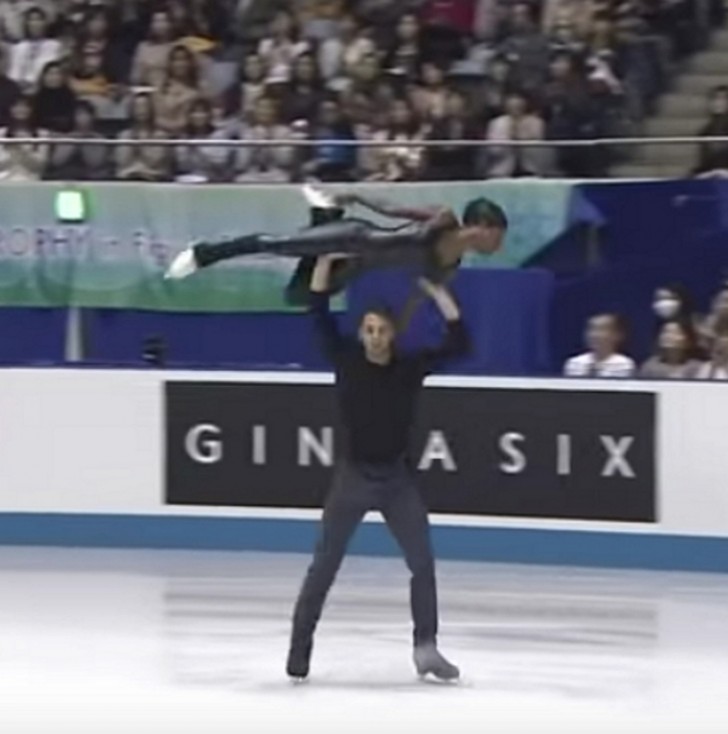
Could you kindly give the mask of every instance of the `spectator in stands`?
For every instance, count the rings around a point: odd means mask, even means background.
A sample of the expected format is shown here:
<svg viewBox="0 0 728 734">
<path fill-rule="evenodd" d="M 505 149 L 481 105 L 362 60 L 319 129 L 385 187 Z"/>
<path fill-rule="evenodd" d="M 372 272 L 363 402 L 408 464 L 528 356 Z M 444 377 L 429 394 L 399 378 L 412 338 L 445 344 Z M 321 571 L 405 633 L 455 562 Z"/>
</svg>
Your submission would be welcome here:
<svg viewBox="0 0 728 734">
<path fill-rule="evenodd" d="M 136 145 L 134 146 L 117 146 L 116 151 L 116 167 L 117 177 L 122 180 L 151 181 L 161 181 L 168 180 L 170 176 L 170 157 L 168 148 L 154 145 Z M 153 102 L 150 93 L 140 93 L 135 95 L 132 104 L 130 128 L 120 133 L 119 140 L 142 140 L 165 139 L 166 135 L 156 125 Z"/>
<path fill-rule="evenodd" d="M 194 55 L 185 46 L 177 45 L 170 50 L 164 80 L 154 93 L 153 97 L 157 127 L 172 137 L 178 136 L 187 124 L 188 120 L 188 114 L 193 103 L 202 97 L 199 86 L 199 72 Z"/>
<path fill-rule="evenodd" d="M 422 66 L 420 76 L 420 85 L 413 90 L 411 97 L 414 112 L 423 122 L 431 123 L 445 117 L 448 94 L 448 89 L 445 83 L 445 71 L 442 66 L 434 62 L 425 62 Z"/>
<path fill-rule="evenodd" d="M 290 81 L 292 73 L 292 67 L 296 58 L 303 53 L 311 50 L 308 42 L 300 39 L 298 29 L 292 15 L 286 11 L 279 11 L 275 16 L 270 27 L 270 36 L 261 40 L 258 47 L 258 53 L 265 63 L 268 73 L 267 82 L 271 84 L 284 84 Z"/>
<path fill-rule="evenodd" d="M 516 80 L 520 88 L 526 91 L 535 92 L 539 90 L 545 81 L 549 58 L 549 46 L 547 38 L 542 34 L 535 22 L 532 6 L 524 2 L 517 2 L 512 6 L 510 21 L 510 33 L 501 46 L 501 52 L 505 54 L 514 66 Z"/>
<path fill-rule="evenodd" d="M 512 65 L 504 55 L 496 55 L 488 63 L 485 81 L 482 90 L 475 94 L 471 102 L 474 106 L 476 117 L 480 117 L 486 120 L 490 120 L 504 113 L 506 97 L 516 87 Z"/>
<path fill-rule="evenodd" d="M 421 29 L 418 17 L 413 13 L 407 13 L 401 17 L 397 25 L 395 42 L 387 55 L 384 65 L 388 72 L 395 74 L 400 78 L 413 82 L 417 79 L 418 74 L 425 57 L 421 42 Z"/>
<path fill-rule="evenodd" d="M 305 52 L 296 58 L 293 65 L 291 85 L 283 90 L 282 117 L 287 122 L 314 120 L 324 95 L 315 54 Z"/>
<path fill-rule="evenodd" d="M 425 163 L 424 148 L 415 146 L 403 146 L 396 143 L 421 141 L 427 136 L 427 130 L 420 123 L 406 99 L 399 98 L 394 101 L 384 127 L 374 131 L 372 139 L 378 141 L 392 141 L 392 146 L 372 148 L 367 163 L 366 179 L 372 181 L 394 181 L 415 180 L 419 178 Z"/>
<path fill-rule="evenodd" d="M 697 132 L 700 137 L 711 137 L 728 136 L 728 86 L 720 85 L 711 90 L 708 103 L 709 111 L 709 118 L 705 125 Z M 700 146 L 699 161 L 694 173 L 701 177 L 728 177 L 728 143 L 706 143 Z"/>
<path fill-rule="evenodd" d="M 133 98 L 125 85 L 112 83 L 106 74 L 102 55 L 98 52 L 92 43 L 82 49 L 80 57 L 77 61 L 73 77 L 70 81 L 71 88 L 77 97 L 92 104 L 96 113 L 98 130 L 115 137 L 125 125 L 129 118 Z"/>
<path fill-rule="evenodd" d="M 432 180 L 468 180 L 474 178 L 476 150 L 472 147 L 456 146 L 428 148 L 427 179 Z M 474 140 L 482 138 L 482 132 L 468 114 L 467 102 L 464 96 L 456 91 L 450 91 L 446 102 L 445 117 L 434 122 L 429 137 L 434 140 Z"/>
<path fill-rule="evenodd" d="M 82 47 L 80 55 L 76 62 L 74 72 L 69 84 L 77 96 L 87 98 L 102 97 L 108 94 L 111 83 L 109 78 L 104 69 L 104 59 L 96 44 L 88 43 Z"/>
<path fill-rule="evenodd" d="M 717 293 L 713 299 L 710 312 L 700 324 L 698 328 L 699 342 L 701 346 L 708 350 L 721 324 L 728 323 L 728 285 L 724 284 L 720 291 Z"/>
<path fill-rule="evenodd" d="M 666 321 L 661 327 L 655 352 L 640 368 L 639 377 L 654 379 L 689 379 L 695 377 L 700 366 L 700 362 L 695 359 L 696 349 L 696 336 L 688 322 L 672 321 Z"/>
<path fill-rule="evenodd" d="M 320 43 L 318 60 L 322 77 L 333 89 L 340 90 L 345 88 L 345 79 L 366 55 L 375 53 L 376 47 L 367 30 L 362 27 L 353 15 L 349 14 L 343 17 L 339 26 L 338 35 L 327 38 Z"/>
<path fill-rule="evenodd" d="M 557 27 L 568 27 L 573 29 L 575 35 L 583 37 L 589 33 L 594 15 L 595 7 L 598 3 L 593 0 L 544 0 L 543 6 L 542 25 L 545 34 L 552 34 Z"/>
<path fill-rule="evenodd" d="M 101 59 L 101 67 L 100 71 L 106 80 L 116 83 L 125 81 L 128 77 L 130 69 L 130 59 L 122 45 L 116 37 L 112 38 L 110 21 L 107 9 L 100 7 L 94 7 L 85 17 L 79 33 L 79 47 L 83 54 L 98 54 Z"/>
<path fill-rule="evenodd" d="M 139 44 L 134 55 L 131 72 L 131 84 L 139 87 L 160 88 L 164 82 L 169 60 L 169 56 L 174 44 L 176 34 L 168 13 L 164 11 L 156 11 L 151 17 L 147 38 Z"/>
<path fill-rule="evenodd" d="M 38 90 L 33 98 L 33 120 L 36 127 L 45 129 L 52 132 L 63 133 L 70 131 L 73 126 L 76 97 L 70 86 L 63 66 L 58 62 L 50 62 L 43 70 Z"/>
<path fill-rule="evenodd" d="M 485 149 L 479 164 L 481 173 L 490 178 L 545 176 L 551 171 L 550 154 L 547 148 L 533 147 L 506 147 L 492 146 Z M 545 139 L 545 124 L 543 118 L 532 110 L 526 96 L 519 92 L 513 92 L 507 98 L 505 104 L 505 114 L 493 120 L 488 126 L 487 139 L 492 142 L 509 141 L 536 141 Z"/>
<path fill-rule="evenodd" d="M 235 7 L 233 18 L 236 28 L 236 36 L 248 47 L 254 42 L 258 42 L 269 34 L 272 22 L 277 12 L 287 11 L 290 6 L 288 0 L 232 0 Z"/>
<path fill-rule="evenodd" d="M 675 321 L 683 322 L 695 327 L 695 315 L 691 296 L 685 287 L 678 283 L 662 286 L 656 289 L 653 298 L 653 310 L 660 322 Z"/>
<path fill-rule="evenodd" d="M 178 42 L 190 49 L 192 52 L 201 54 L 213 51 L 221 41 L 226 41 L 231 38 L 229 13 L 225 3 L 218 0 L 171 0 L 169 4 L 170 17 L 173 25 L 179 34 Z"/>
<path fill-rule="evenodd" d="M 104 180 L 112 177 L 113 170 L 111 148 L 105 145 L 75 144 L 54 144 L 51 149 L 47 178 L 61 180 Z M 94 107 L 88 102 L 82 100 L 77 102 L 74 109 L 73 126 L 67 137 L 104 139 L 97 129 L 96 113 Z"/>
<path fill-rule="evenodd" d="M 356 149 L 350 145 L 336 145 L 335 141 L 353 141 L 355 137 L 351 125 L 344 116 L 339 102 L 335 96 L 331 96 L 321 102 L 315 123 L 310 134 L 311 140 L 331 141 L 311 148 L 311 156 L 304 166 L 303 172 L 306 177 L 312 177 L 321 181 L 350 181 L 353 177 L 356 161 Z"/>
<path fill-rule="evenodd" d="M 296 150 L 290 146 L 267 147 L 252 146 L 239 148 L 236 161 L 237 181 L 246 182 L 290 182 L 296 162 Z M 260 98 L 256 104 L 250 125 L 242 127 L 241 137 L 247 141 L 283 140 L 291 139 L 293 135 L 291 128 L 281 122 L 275 100 L 268 95 Z"/>
<path fill-rule="evenodd" d="M 345 96 L 361 94 L 369 98 L 373 103 L 373 98 L 378 89 L 382 85 L 381 70 L 377 55 L 373 53 L 365 55 L 361 58 L 356 66 L 352 68 L 350 82 L 344 92 Z"/>
<path fill-rule="evenodd" d="M 42 177 L 48 157 L 48 144 L 24 144 L 22 145 L 4 145 L 0 147 L 0 181 L 36 181 Z M 43 138 L 48 136 L 48 131 L 36 128 L 32 119 L 33 112 L 31 100 L 25 96 L 20 96 L 11 107 L 8 125 L 0 130 L 0 138 Z"/>
<path fill-rule="evenodd" d="M 26 36 L 26 16 L 28 11 L 35 8 L 41 9 L 45 14 L 49 22 L 54 21 L 56 8 L 59 3 L 55 0 L 0 0 L 0 35 L 8 42 L 15 43 L 23 40 Z"/>
<path fill-rule="evenodd" d="M 7 54 L 4 48 L 0 45 L 0 127 L 7 126 L 10 118 L 10 109 L 15 102 L 21 95 L 21 89 L 19 84 L 7 76 L 8 59 Z"/>
<path fill-rule="evenodd" d="M 633 360 L 619 351 L 624 345 L 626 334 L 626 329 L 620 316 L 612 313 L 594 315 L 589 321 L 585 336 L 588 352 L 569 359 L 564 366 L 564 375 L 572 377 L 628 378 L 635 374 L 636 367 Z"/>
<path fill-rule="evenodd" d="M 577 33 L 575 26 L 570 23 L 560 23 L 553 27 L 549 36 L 549 43 L 551 54 L 562 53 L 570 54 L 573 58 L 583 58 L 586 50 L 586 33 Z"/>
<path fill-rule="evenodd" d="M 398 22 L 405 15 L 418 8 L 422 4 L 420 0 L 353 0 L 354 10 L 358 17 L 379 31 L 382 35 L 386 35 L 388 29 L 395 28 Z"/>
<path fill-rule="evenodd" d="M 728 321 L 724 318 L 718 323 L 710 342 L 710 360 L 702 364 L 697 370 L 695 376 L 697 379 L 708 380 L 728 380 Z"/>
<path fill-rule="evenodd" d="M 47 15 L 41 8 L 33 7 L 24 14 L 24 39 L 12 45 L 10 52 L 10 69 L 8 75 L 26 91 L 32 91 L 37 84 L 43 70 L 47 64 L 60 58 L 62 51 L 61 42 L 48 36 L 49 24 Z"/>
<path fill-rule="evenodd" d="M 177 177 L 177 181 L 189 183 L 222 182 L 230 179 L 233 152 L 227 148 L 212 146 L 191 145 L 193 146 L 177 146 L 175 153 Z M 210 103 L 202 98 L 192 103 L 187 113 L 186 126 L 182 132 L 184 138 L 198 141 L 221 139 L 220 131 L 215 127 Z"/>
<path fill-rule="evenodd" d="M 341 18 L 345 4 L 344 0 L 299 0 L 298 20 L 301 27 L 303 37 L 316 43 L 337 35 Z"/>
<path fill-rule="evenodd" d="M 423 0 L 418 13 L 427 42 L 426 57 L 451 61 L 457 58 L 462 58 L 466 50 L 466 39 L 472 38 L 474 33 L 476 10 L 476 0 Z"/>
<path fill-rule="evenodd" d="M 566 53 L 558 53 L 553 58 L 550 65 L 550 76 L 543 93 L 544 113 L 546 124 L 546 138 L 550 140 L 575 140 L 588 139 L 593 134 L 591 101 L 586 81 L 583 74 L 577 67 L 574 57 Z M 588 151 L 578 147 L 560 147 L 555 151 L 556 165 L 559 172 L 565 176 L 577 178 L 589 176 L 591 169 Z"/>
<path fill-rule="evenodd" d="M 256 53 L 251 53 L 244 58 L 240 71 L 240 81 L 233 86 L 225 95 L 225 106 L 227 113 L 237 119 L 241 116 L 247 121 L 251 120 L 256 105 L 259 99 L 267 94 L 267 90 L 265 81 L 267 72 L 263 59 Z"/>
</svg>

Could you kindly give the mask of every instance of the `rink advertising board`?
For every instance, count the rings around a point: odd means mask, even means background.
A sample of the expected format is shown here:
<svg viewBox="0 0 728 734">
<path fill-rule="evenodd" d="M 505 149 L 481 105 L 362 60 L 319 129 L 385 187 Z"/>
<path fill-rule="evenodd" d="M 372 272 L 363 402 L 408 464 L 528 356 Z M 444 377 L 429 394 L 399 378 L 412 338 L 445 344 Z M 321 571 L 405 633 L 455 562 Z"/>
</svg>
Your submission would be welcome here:
<svg viewBox="0 0 728 734">
<path fill-rule="evenodd" d="M 656 394 L 643 392 L 491 388 L 427 387 L 423 396 L 419 421 L 413 433 L 411 453 L 430 511 L 446 514 L 512 516 L 613 521 L 656 522 Z M 165 501 L 169 505 L 316 508 L 324 501 L 341 433 L 337 426 L 334 389 L 331 385 L 172 381 L 165 384 Z"/>
</svg>

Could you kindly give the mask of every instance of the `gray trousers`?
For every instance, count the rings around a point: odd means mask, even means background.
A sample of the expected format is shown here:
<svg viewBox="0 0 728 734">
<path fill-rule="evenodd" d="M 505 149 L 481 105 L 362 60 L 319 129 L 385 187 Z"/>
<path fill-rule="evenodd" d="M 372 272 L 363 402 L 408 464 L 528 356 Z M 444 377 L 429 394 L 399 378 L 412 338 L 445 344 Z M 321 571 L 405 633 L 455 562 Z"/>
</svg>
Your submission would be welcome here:
<svg viewBox="0 0 728 734">
<path fill-rule="evenodd" d="M 337 470 L 331 492 L 325 504 L 318 542 L 295 607 L 293 622 L 292 645 L 310 645 L 327 596 L 336 576 L 351 538 L 367 511 L 379 510 L 402 551 L 411 575 L 410 592 L 411 611 L 414 625 L 414 644 L 435 642 L 438 629 L 437 598 L 434 565 L 427 511 L 411 472 L 404 464 L 382 467 L 355 465 L 344 463 Z"/>
</svg>

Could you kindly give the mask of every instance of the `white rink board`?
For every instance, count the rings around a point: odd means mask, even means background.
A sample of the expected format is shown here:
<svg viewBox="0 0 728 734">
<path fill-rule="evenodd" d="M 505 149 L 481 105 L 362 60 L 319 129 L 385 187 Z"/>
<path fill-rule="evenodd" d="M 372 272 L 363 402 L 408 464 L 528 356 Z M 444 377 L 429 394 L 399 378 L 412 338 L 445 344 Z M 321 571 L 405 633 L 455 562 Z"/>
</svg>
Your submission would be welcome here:
<svg viewBox="0 0 728 734">
<path fill-rule="evenodd" d="M 163 385 L 169 380 L 299 383 L 330 383 L 333 377 L 323 374 L 156 371 L 11 369 L 3 371 L 0 392 L 0 512 L 81 513 L 292 518 L 317 518 L 318 511 L 243 508 L 169 507 L 163 503 L 164 424 Z M 433 516 L 433 524 L 559 530 L 590 530 L 682 535 L 728 537 L 728 388 L 718 383 L 617 382 L 547 379 L 436 377 L 427 383 L 443 387 L 624 391 L 655 392 L 658 397 L 657 462 L 658 524 L 515 518 Z"/>
</svg>

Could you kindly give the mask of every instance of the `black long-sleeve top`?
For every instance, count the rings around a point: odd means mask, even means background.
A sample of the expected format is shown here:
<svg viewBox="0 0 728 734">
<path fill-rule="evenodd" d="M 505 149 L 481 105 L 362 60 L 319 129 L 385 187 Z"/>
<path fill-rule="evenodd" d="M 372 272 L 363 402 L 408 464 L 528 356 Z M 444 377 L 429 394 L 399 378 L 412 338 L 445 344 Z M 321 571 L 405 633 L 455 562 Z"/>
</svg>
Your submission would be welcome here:
<svg viewBox="0 0 728 734">
<path fill-rule="evenodd" d="M 402 355 L 396 354 L 387 365 L 379 365 L 368 360 L 360 343 L 341 334 L 335 318 L 329 310 L 329 298 L 324 294 L 313 294 L 311 305 L 317 331 L 326 355 L 334 365 L 340 415 L 345 433 L 344 455 L 354 463 L 388 464 L 397 462 L 407 454 L 410 431 L 415 415 L 417 401 L 425 378 L 447 360 L 464 355 L 470 346 L 467 332 L 461 320 L 447 322 L 447 335 L 439 347 Z"/>
</svg>

